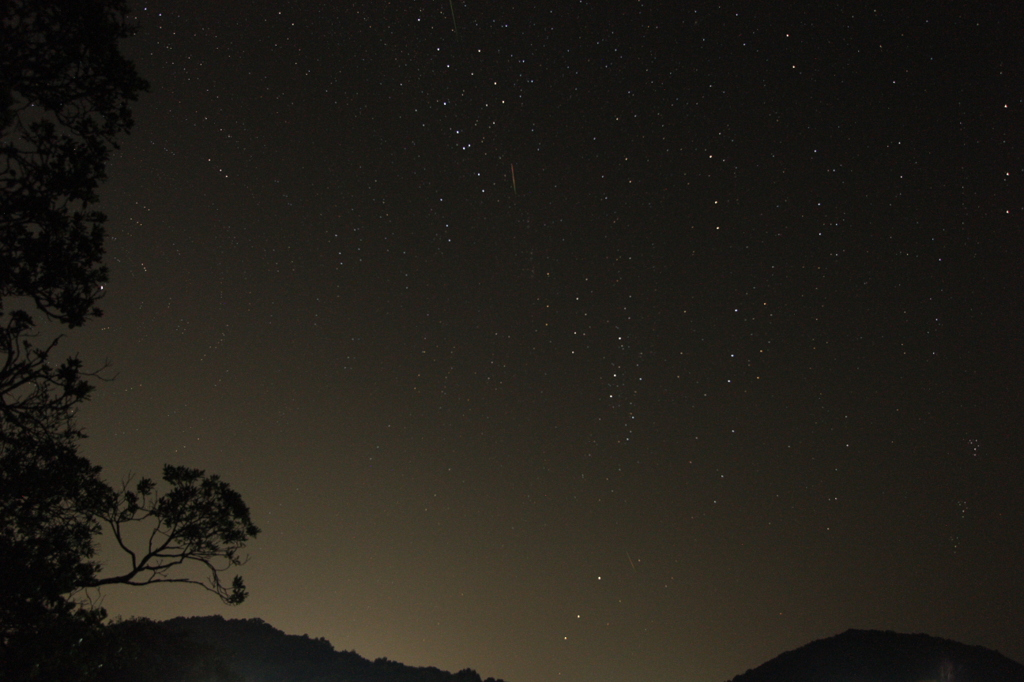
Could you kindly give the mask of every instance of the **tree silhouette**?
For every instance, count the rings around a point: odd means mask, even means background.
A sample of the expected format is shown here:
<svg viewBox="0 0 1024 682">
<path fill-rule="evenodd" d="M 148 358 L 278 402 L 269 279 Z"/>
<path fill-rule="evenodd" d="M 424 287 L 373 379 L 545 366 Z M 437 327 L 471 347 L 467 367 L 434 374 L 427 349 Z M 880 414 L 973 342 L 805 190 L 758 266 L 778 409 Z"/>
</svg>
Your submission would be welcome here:
<svg viewBox="0 0 1024 682">
<path fill-rule="evenodd" d="M 244 547 L 246 540 L 257 535 L 260 530 L 251 522 L 249 510 L 239 494 L 216 476 L 206 476 L 202 470 L 164 466 L 163 479 L 172 486 L 163 496 L 156 496 L 154 481 L 143 477 L 132 490 L 126 483 L 121 490 L 108 495 L 100 515 L 110 526 L 120 548 L 130 556 L 131 566 L 127 572 L 116 576 L 89 579 L 84 585 L 91 587 L 113 584 L 144 585 L 162 582 L 175 582 L 197 584 L 218 595 L 227 604 L 239 604 L 248 596 L 241 577 L 236 575 L 229 587 L 220 580 L 221 572 L 244 563 L 239 553 Z M 145 548 L 137 552 L 125 541 L 126 525 L 152 521 Z M 190 562 L 201 566 L 208 575 L 205 581 L 184 577 L 174 577 L 171 570 Z"/>
<path fill-rule="evenodd" d="M 242 682 L 243 678 L 231 670 L 226 654 L 213 644 L 196 641 L 185 631 L 173 629 L 164 624 L 144 619 L 131 619 L 112 623 L 110 629 L 112 642 L 121 655 L 104 666 L 104 682 L 135 682 L 140 679 L 149 682 L 179 682 L 183 680 L 202 680 L 210 682 Z"/>
<path fill-rule="evenodd" d="M 0 7 L 0 122 L 4 134 L 0 151 L 0 214 L 4 223 L 0 243 L 0 296 L 23 296 L 32 299 L 39 311 L 74 328 L 100 313 L 94 304 L 101 295 L 108 275 L 102 264 L 105 215 L 91 208 L 98 198 L 95 190 L 105 177 L 105 166 L 118 135 L 128 132 L 133 124 L 129 103 L 148 87 L 119 51 L 118 41 L 133 32 L 124 0 L 6 0 Z"/>
<path fill-rule="evenodd" d="M 102 609 L 93 607 L 82 595 L 84 589 L 116 584 L 135 585 L 169 582 L 197 584 L 214 593 L 228 604 L 239 604 L 248 596 L 242 578 L 236 574 L 228 585 L 221 580 L 223 574 L 245 562 L 240 553 L 248 540 L 259 533 L 241 496 L 218 477 L 191 468 L 165 466 L 163 479 L 171 488 L 160 496 L 153 481 L 143 478 L 132 488 L 124 484 L 118 491 L 99 479 L 100 469 L 77 454 L 77 437 L 62 435 L 43 440 L 35 433 L 23 438 L 6 438 L 0 441 L 0 586 L 0 679 L 87 679 L 99 669 L 93 664 L 96 646 L 88 642 L 101 639 L 94 631 L 106 616 Z M 110 525 L 119 547 L 130 557 L 131 568 L 124 573 L 104 577 L 101 564 L 95 560 L 95 541 L 105 523 Z M 129 524 L 149 524 L 147 543 L 134 549 L 123 532 Z M 205 581 L 173 573 L 184 564 L 199 564 L 206 572 Z"/>
<path fill-rule="evenodd" d="M 128 132 L 133 124 L 129 103 L 149 86 L 119 52 L 118 41 L 132 33 L 124 0 L 7 0 L 0 4 L 0 331 L 0 352 L 5 356 L 0 372 L 0 418 L 5 426 L 0 436 L 7 436 L 13 429 L 46 432 L 58 424 L 70 430 L 66 416 L 92 390 L 76 357 L 56 365 L 51 358 L 60 337 L 37 346 L 32 315 L 23 308 L 7 311 L 8 300 L 30 301 L 36 311 L 71 328 L 102 314 L 96 303 L 102 295 L 108 272 L 102 264 L 105 216 L 93 208 L 111 150 L 117 148 L 116 136 Z"/>
<path fill-rule="evenodd" d="M 0 679 L 19 679 L 15 671 L 25 672 L 44 658 L 32 654 L 45 642 L 80 638 L 80 632 L 99 622 L 104 614 L 82 608 L 69 596 L 96 573 L 94 537 L 100 530 L 98 518 L 91 510 L 101 503 L 109 489 L 99 478 L 99 468 L 76 454 L 74 442 L 67 438 L 38 439 L 34 437 L 8 438 L 0 443 L 0 585 Z"/>
<path fill-rule="evenodd" d="M 247 592 L 239 575 L 225 585 L 222 575 L 243 563 L 242 548 L 259 533 L 241 496 L 216 476 L 181 467 L 165 467 L 163 479 L 170 489 L 160 495 L 149 478 L 115 489 L 100 479 L 100 469 L 77 453 L 83 433 L 74 420 L 77 407 L 89 397 L 96 373 L 85 372 L 79 358 L 54 359 L 60 337 L 43 339 L 33 315 L 70 330 L 99 315 L 108 270 L 102 265 L 105 216 L 95 208 L 109 155 L 133 125 L 130 103 L 149 87 L 119 50 L 119 41 L 133 33 L 124 0 L 5 0 L 0 3 L 0 679 L 90 679 L 100 668 L 97 640 L 106 613 L 90 604 L 84 590 L 114 584 L 143 585 L 158 582 L 198 583 L 232 605 L 244 600 Z M 106 524 L 132 565 L 127 573 L 104 576 L 96 557 L 96 540 Z M 148 543 L 134 549 L 124 530 L 133 524 L 147 527 Z M 189 564 L 203 567 L 205 580 L 179 576 L 176 570 Z"/>
</svg>

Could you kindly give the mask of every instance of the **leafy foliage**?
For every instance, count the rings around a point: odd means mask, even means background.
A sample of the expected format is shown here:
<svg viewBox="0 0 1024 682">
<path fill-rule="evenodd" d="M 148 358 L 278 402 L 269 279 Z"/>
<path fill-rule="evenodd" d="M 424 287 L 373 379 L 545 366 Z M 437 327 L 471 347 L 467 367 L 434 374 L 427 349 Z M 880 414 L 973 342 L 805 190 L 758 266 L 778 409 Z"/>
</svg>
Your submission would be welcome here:
<svg viewBox="0 0 1024 682">
<path fill-rule="evenodd" d="M 0 5 L 0 122 L 3 130 L 0 150 L 0 297 L 23 296 L 30 298 L 41 312 L 74 328 L 100 313 L 94 302 L 101 296 L 108 272 L 102 264 L 105 215 L 91 208 L 97 200 L 96 188 L 105 177 L 105 167 L 118 135 L 128 132 L 133 124 L 129 103 L 148 87 L 118 48 L 118 41 L 132 33 L 124 0 L 8 0 Z"/>
<path fill-rule="evenodd" d="M 69 416 L 90 391 L 89 377 L 75 356 L 57 364 L 52 356 L 60 337 L 37 345 L 34 318 L 24 309 L 7 310 L 10 300 L 30 304 L 45 317 L 72 328 L 102 313 L 96 304 L 102 296 L 108 270 L 102 265 L 105 215 L 93 208 L 111 150 L 117 148 L 117 138 L 133 126 L 130 105 L 148 85 L 120 53 L 118 41 L 133 32 L 124 0 L 8 0 L 0 4 L 0 354 L 0 438 L 8 438 L 13 430 L 48 437 L 58 425 L 70 434 L 74 432 Z"/>
<path fill-rule="evenodd" d="M 117 493 L 112 491 L 100 516 L 108 522 L 119 545 L 130 557 L 132 568 L 125 574 L 89 581 L 87 586 L 98 586 L 117 583 L 143 585 L 161 582 L 176 582 L 197 584 L 215 593 L 227 604 L 239 604 L 248 596 L 242 578 L 236 575 L 230 586 L 224 585 L 220 578 L 222 572 L 245 563 L 240 554 L 247 540 L 257 535 L 260 531 L 251 521 L 250 512 L 240 496 L 216 475 L 206 476 L 204 471 L 168 465 L 164 467 L 163 480 L 172 486 L 167 494 L 156 496 L 154 482 L 143 477 L 132 490 L 126 483 Z M 128 524 L 152 522 L 146 548 L 138 553 L 125 542 L 125 528 Z M 171 569 L 190 562 L 200 565 L 208 575 L 205 581 L 170 575 Z"/>
<path fill-rule="evenodd" d="M 84 372 L 80 358 L 72 357 L 55 366 L 51 361 L 51 355 L 59 341 L 59 337 L 44 347 L 34 346 L 29 333 L 34 323 L 25 311 L 17 310 L 8 317 L 6 326 L 0 329 L 0 352 L 4 359 L 0 372 L 0 419 L 3 427 L 0 431 L 0 440 L 23 438 L 29 433 L 46 439 L 57 433 L 67 437 L 81 436 L 73 424 L 72 417 L 76 406 L 87 399 L 93 389 L 86 378 L 96 375 Z"/>
<path fill-rule="evenodd" d="M 106 612 L 89 604 L 82 589 L 115 584 L 144 585 L 162 581 L 198 584 L 218 595 L 226 604 L 239 604 L 248 596 L 242 578 L 236 574 L 229 585 L 221 582 L 222 573 L 245 562 L 239 551 L 259 533 L 241 496 L 217 476 L 207 476 L 202 470 L 165 466 L 164 481 L 171 486 L 167 493 L 157 496 L 154 482 L 142 478 L 134 488 L 117 491 L 100 479 L 100 469 L 77 454 L 75 437 L 41 440 L 30 437 L 0 441 L 0 598 L 0 679 L 89 679 L 100 670 L 106 640 L 96 630 Z M 101 577 L 101 566 L 95 559 L 95 542 L 104 522 L 110 525 L 120 546 L 131 559 L 131 570 L 123 574 Z M 126 525 L 150 523 L 148 546 L 138 552 L 124 538 Z M 178 576 L 170 571 L 190 562 L 201 565 L 206 570 L 206 580 Z"/>
<path fill-rule="evenodd" d="M 81 670 L 92 667 L 80 654 L 93 638 L 93 630 L 104 614 L 102 610 L 85 608 L 67 596 L 96 573 L 93 538 L 100 528 L 96 517 L 90 513 L 106 496 L 108 488 L 98 477 L 99 468 L 77 455 L 70 439 L 39 440 L 34 438 L 0 440 L 0 585 L 0 676 L 4 679 L 57 679 L 55 671 L 67 671 L 70 660 Z"/>
<path fill-rule="evenodd" d="M 65 682 L 104 680 L 103 669 L 111 654 L 107 634 L 101 622 L 105 615 L 102 609 L 76 609 L 72 611 L 57 610 L 45 613 L 24 627 L 6 635 L 0 650 L 0 680 L 50 682 L 58 679 Z"/>
<path fill-rule="evenodd" d="M 64 601 L 64 596 L 90 580 L 99 567 L 91 560 L 94 554 L 93 538 L 101 530 L 94 512 L 110 490 L 98 477 L 99 468 L 77 455 L 73 446 L 65 441 L 26 440 L 0 443 L 0 511 L 4 522 L 0 529 L 0 574 L 6 589 L 0 591 L 0 613 L 4 624 L 9 623 L 19 611 L 39 609 L 54 610 Z"/>
<path fill-rule="evenodd" d="M 133 124 L 130 105 L 147 86 L 119 50 L 119 40 L 133 33 L 125 0 L 5 0 L 0 3 L 0 680 L 84 680 L 98 677 L 110 643 L 103 633 L 104 611 L 88 602 L 88 589 L 112 584 L 197 583 L 234 605 L 246 599 L 245 585 L 239 575 L 224 585 L 221 574 L 244 563 L 240 551 L 258 532 L 241 497 L 218 477 L 182 467 L 165 467 L 163 479 L 170 489 L 160 496 L 148 478 L 118 490 L 101 481 L 100 469 L 78 454 L 78 442 L 84 435 L 75 422 L 76 409 L 89 397 L 96 373 L 87 373 L 78 357 L 53 358 L 61 336 L 40 342 L 41 332 L 31 314 L 41 315 L 52 324 L 74 328 L 97 316 L 108 272 L 102 264 L 105 216 L 94 207 L 110 153 Z M 94 543 L 107 523 L 132 563 L 128 573 L 103 577 Z M 149 543 L 135 550 L 123 532 L 128 525 L 148 523 Z M 207 575 L 201 580 L 171 572 L 185 564 L 201 566 Z"/>
<path fill-rule="evenodd" d="M 104 668 L 104 682 L 135 682 L 140 679 L 149 682 L 182 682 L 190 680 L 202 680 L 206 682 L 240 682 L 243 678 L 231 671 L 225 655 L 219 647 L 206 643 L 198 642 L 185 631 L 169 628 L 164 624 L 145 619 L 132 619 L 113 623 L 107 629 L 111 643 L 116 646 L 116 654 Z"/>
</svg>

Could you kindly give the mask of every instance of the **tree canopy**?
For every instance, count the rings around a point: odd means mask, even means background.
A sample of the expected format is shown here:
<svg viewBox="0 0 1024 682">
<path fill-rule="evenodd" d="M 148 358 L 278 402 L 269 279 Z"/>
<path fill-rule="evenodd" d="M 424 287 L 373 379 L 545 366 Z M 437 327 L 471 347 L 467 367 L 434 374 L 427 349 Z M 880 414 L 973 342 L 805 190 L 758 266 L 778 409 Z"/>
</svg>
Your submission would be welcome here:
<svg viewBox="0 0 1024 682">
<path fill-rule="evenodd" d="M 221 583 L 221 573 L 244 562 L 240 553 L 248 539 L 257 535 L 260 531 L 251 521 L 249 510 L 238 493 L 216 475 L 207 476 L 203 470 L 166 465 L 162 477 L 171 487 L 163 496 L 156 495 L 154 481 L 143 477 L 132 489 L 126 484 L 119 490 L 107 494 L 99 516 L 108 523 L 119 546 L 130 558 L 131 568 L 122 574 L 101 578 L 91 578 L 83 584 L 91 588 L 111 584 L 145 585 L 160 582 L 175 582 L 197 584 L 216 594 L 228 604 L 240 604 L 247 596 L 242 578 L 236 575 L 229 586 Z M 148 541 L 141 551 L 132 548 L 125 538 L 125 527 L 130 524 L 151 521 Z M 207 579 L 203 582 L 187 577 L 174 577 L 172 570 L 187 563 L 197 564 L 206 569 Z"/>
<path fill-rule="evenodd" d="M 133 124 L 130 105 L 148 85 L 119 51 L 119 41 L 133 32 L 124 0 L 9 0 L 0 4 L 0 352 L 4 360 L 0 370 L 0 437 L 8 438 L 14 430 L 52 433 L 57 427 L 71 428 L 66 418 L 92 389 L 77 357 L 56 363 L 53 356 L 60 337 L 38 344 L 33 313 L 73 328 L 102 313 L 95 303 L 102 297 L 108 274 L 102 263 L 105 215 L 94 208 L 110 152 L 117 147 L 117 137 L 128 132 Z"/>
<path fill-rule="evenodd" d="M 54 358 L 61 336 L 45 338 L 33 315 L 70 330 L 102 314 L 97 305 L 109 275 L 103 261 L 105 215 L 95 208 L 109 155 L 133 124 L 130 105 L 148 86 L 119 50 L 119 41 L 134 32 L 124 0 L 6 0 L 0 4 L 0 586 L 0 679 L 89 679 L 98 669 L 102 647 L 93 644 L 106 613 L 89 602 L 87 590 L 113 584 L 142 585 L 163 582 L 197 583 L 231 605 L 242 602 L 247 595 L 241 576 L 224 577 L 245 561 L 241 550 L 259 533 L 241 496 L 217 476 L 195 469 L 165 465 L 162 490 L 148 477 L 115 488 L 102 480 L 100 469 L 78 453 L 83 432 L 74 419 L 78 408 L 90 395 L 97 372 L 87 372 L 78 357 Z M 130 563 L 126 573 L 105 574 L 96 554 L 96 540 L 107 528 Z M 145 529 L 141 548 L 129 540 L 131 525 Z"/>
<path fill-rule="evenodd" d="M 105 216 L 93 208 L 111 150 L 117 147 L 117 137 L 131 129 L 133 121 L 129 104 L 149 87 L 119 50 L 119 40 L 133 33 L 124 0 L 8 0 L 0 5 L 0 123 L 3 127 L 0 148 L 0 214 L 4 224 L 0 239 L 0 297 L 29 297 L 41 313 L 74 327 L 101 313 L 95 305 L 107 280 L 107 270 L 102 264 Z"/>
</svg>

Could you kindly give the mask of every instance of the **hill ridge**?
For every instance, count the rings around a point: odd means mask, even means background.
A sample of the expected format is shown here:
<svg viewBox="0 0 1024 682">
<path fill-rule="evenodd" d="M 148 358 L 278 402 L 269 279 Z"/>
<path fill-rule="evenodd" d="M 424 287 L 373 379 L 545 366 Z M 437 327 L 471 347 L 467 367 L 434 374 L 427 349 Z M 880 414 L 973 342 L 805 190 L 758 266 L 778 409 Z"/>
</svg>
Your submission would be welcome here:
<svg viewBox="0 0 1024 682">
<path fill-rule="evenodd" d="M 879 630 L 849 629 L 841 634 L 813 641 L 796 649 L 785 652 L 763 664 L 733 678 L 731 682 L 1024 682 L 1024 666 L 994 650 L 920 633 L 910 634 Z"/>
<path fill-rule="evenodd" d="M 179 617 L 163 621 L 126 621 L 120 625 L 132 640 L 159 641 L 161 637 L 187 641 L 203 649 L 224 669 L 219 679 L 252 682 L 504 682 L 491 677 L 484 679 L 474 670 L 466 668 L 455 673 L 444 671 L 432 666 L 410 666 L 384 658 L 370 660 L 353 651 L 335 649 L 333 644 L 323 637 L 313 638 L 308 635 L 289 635 L 259 618 L 241 619 L 228 619 L 218 616 Z M 191 680 L 192 673 L 183 672 L 180 679 Z"/>
</svg>

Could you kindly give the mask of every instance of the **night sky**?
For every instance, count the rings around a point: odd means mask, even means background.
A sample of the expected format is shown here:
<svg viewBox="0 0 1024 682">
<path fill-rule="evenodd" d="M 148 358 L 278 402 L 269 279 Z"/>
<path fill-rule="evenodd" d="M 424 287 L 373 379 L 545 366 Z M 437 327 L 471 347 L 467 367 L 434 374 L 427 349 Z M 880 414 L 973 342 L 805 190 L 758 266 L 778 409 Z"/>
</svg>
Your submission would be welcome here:
<svg viewBox="0 0 1024 682">
<path fill-rule="evenodd" d="M 164 461 L 217 472 L 243 494 L 263 531 L 243 572 L 252 597 L 236 609 L 189 587 L 108 588 L 102 602 L 113 615 L 259 617 L 289 633 L 328 638 L 340 650 L 523 682 L 723 681 L 803 643 L 856 627 L 926 633 L 992 648 L 1024 661 L 1024 431 L 1021 427 L 1024 173 L 1024 15 L 1018 3 L 772 3 L 369 0 L 363 2 L 158 0 L 136 5 L 140 32 L 123 47 L 153 87 L 135 106 L 137 126 L 110 163 L 101 208 L 109 215 L 107 312 L 66 341 L 94 367 L 109 358 L 115 375 L 80 413 L 90 437 L 82 448 L 114 483 L 130 472 L 157 477 Z"/>
</svg>

